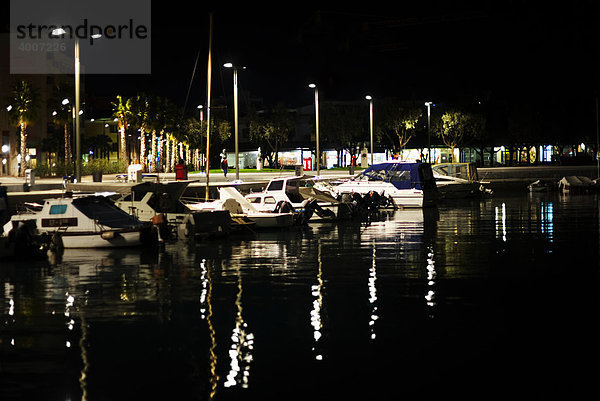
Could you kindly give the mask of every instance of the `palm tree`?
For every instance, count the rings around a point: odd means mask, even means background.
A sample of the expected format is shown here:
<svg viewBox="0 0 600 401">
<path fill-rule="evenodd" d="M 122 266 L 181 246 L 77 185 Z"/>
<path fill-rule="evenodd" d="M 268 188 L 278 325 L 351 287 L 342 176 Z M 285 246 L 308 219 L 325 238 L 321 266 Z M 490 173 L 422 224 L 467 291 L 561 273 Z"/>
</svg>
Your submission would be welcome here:
<svg viewBox="0 0 600 401">
<path fill-rule="evenodd" d="M 28 165 L 28 161 L 26 157 L 27 147 L 27 126 L 33 123 L 37 117 L 37 113 L 39 105 L 39 92 L 28 81 L 19 81 L 12 86 L 9 98 L 9 105 L 8 109 L 11 123 L 20 128 L 20 141 L 21 169 L 19 175 L 23 176 Z"/>
<path fill-rule="evenodd" d="M 49 100 L 48 105 L 49 111 L 51 111 L 53 122 L 63 128 L 64 132 L 64 149 L 65 165 L 67 165 L 71 158 L 71 143 L 69 127 L 71 126 L 73 121 L 72 98 L 74 91 L 72 87 L 68 85 L 59 85 L 55 87 L 53 97 Z"/>
<path fill-rule="evenodd" d="M 155 116 L 153 126 L 153 134 L 152 157 L 154 164 L 156 164 L 157 152 L 156 146 L 159 138 L 161 143 L 166 134 L 167 144 L 171 135 L 177 132 L 179 117 L 179 113 L 176 106 L 169 99 L 156 97 L 155 106 Z M 169 155 L 168 151 L 164 152 L 160 148 L 160 155 L 167 154 L 167 166 L 169 166 Z M 158 167 L 152 165 L 153 171 Z M 161 158 L 161 165 L 165 158 Z M 157 131 L 159 135 L 157 137 L 156 133 Z"/>
<path fill-rule="evenodd" d="M 132 119 L 133 123 L 132 125 L 138 129 L 140 133 L 140 159 L 139 161 L 143 170 L 146 170 L 147 159 L 146 154 L 146 133 L 151 131 L 151 106 L 149 97 L 143 93 L 140 93 L 128 101 L 130 105 Z"/>
<path fill-rule="evenodd" d="M 126 133 L 126 129 L 129 119 L 131 119 L 131 111 L 130 106 L 131 104 L 128 100 L 124 101 L 121 95 L 117 95 L 116 101 L 112 103 L 113 107 L 113 117 L 118 120 L 118 126 L 120 134 L 120 154 L 121 168 L 125 168 L 129 164 L 129 160 L 127 152 Z"/>
</svg>

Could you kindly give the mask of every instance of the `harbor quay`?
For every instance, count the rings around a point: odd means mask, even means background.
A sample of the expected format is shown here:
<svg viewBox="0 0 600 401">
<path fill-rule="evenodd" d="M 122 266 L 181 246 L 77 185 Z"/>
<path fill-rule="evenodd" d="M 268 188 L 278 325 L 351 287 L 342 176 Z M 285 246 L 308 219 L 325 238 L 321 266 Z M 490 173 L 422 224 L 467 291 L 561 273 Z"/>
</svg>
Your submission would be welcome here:
<svg viewBox="0 0 600 401">
<path fill-rule="evenodd" d="M 492 167 L 477 169 L 480 180 L 487 183 L 488 187 L 493 190 L 524 190 L 528 184 L 536 180 L 557 181 L 566 176 L 583 176 L 593 179 L 599 178 L 598 167 L 594 165 L 570 166 L 548 165 L 544 166 Z M 64 191 L 63 181 L 62 177 L 36 177 L 31 185 L 25 177 L 2 176 L 0 180 L 0 185 L 6 188 L 11 207 L 22 202 L 38 202 L 46 198 L 61 195 Z M 210 173 L 208 181 L 210 198 L 218 197 L 218 187 L 234 186 L 242 192 L 254 192 L 261 191 L 271 178 L 282 176 L 295 175 L 294 171 L 284 170 L 280 172 L 263 172 L 259 171 L 239 173 L 239 182 L 231 172 L 226 178 L 222 173 Z M 101 182 L 94 182 L 92 176 L 83 176 L 81 183 L 88 191 L 102 191 L 111 192 L 122 183 L 118 178 L 119 174 L 103 174 Z M 186 190 L 185 196 L 204 198 L 208 179 L 205 173 L 188 173 L 190 184 Z M 342 179 L 351 177 L 348 170 L 339 170 L 320 170 L 321 176 L 327 179 Z M 163 181 L 176 180 L 175 173 L 152 174 L 152 179 Z M 315 175 L 315 171 L 305 171 L 304 174 Z"/>
</svg>

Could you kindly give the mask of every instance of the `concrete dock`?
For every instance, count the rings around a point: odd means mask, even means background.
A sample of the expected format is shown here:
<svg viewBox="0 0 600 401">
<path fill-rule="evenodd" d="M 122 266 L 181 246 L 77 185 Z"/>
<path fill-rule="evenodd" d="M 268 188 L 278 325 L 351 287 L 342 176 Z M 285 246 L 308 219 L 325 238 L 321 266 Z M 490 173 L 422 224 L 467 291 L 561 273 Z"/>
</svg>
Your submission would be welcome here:
<svg viewBox="0 0 600 401">
<path fill-rule="evenodd" d="M 494 190 L 524 190 L 528 184 L 536 180 L 559 180 L 563 177 L 572 175 L 585 176 L 592 179 L 598 178 L 598 170 L 596 165 L 591 166 L 542 166 L 508 167 L 478 168 L 479 179 L 488 182 L 488 186 Z M 63 187 L 62 177 L 36 178 L 34 185 L 29 185 L 23 177 L 0 176 L 0 185 L 6 187 L 9 199 L 9 204 L 13 205 L 25 202 L 37 202 L 50 197 L 59 196 L 64 192 Z M 282 172 L 263 172 L 241 173 L 239 183 L 235 178 L 235 171 L 230 171 L 226 178 L 223 174 L 210 174 L 209 187 L 211 197 L 215 197 L 217 187 L 234 185 L 244 192 L 253 191 L 261 191 L 269 180 L 278 176 L 294 175 L 294 171 L 286 170 Z M 206 189 L 206 176 L 202 173 L 191 173 L 187 175 L 190 183 L 184 196 L 197 197 L 204 197 Z M 117 174 L 104 174 L 100 183 L 93 183 L 92 176 L 82 176 L 82 184 L 93 184 L 105 191 L 112 191 L 118 185 Z M 350 176 L 348 172 L 343 170 L 321 170 L 321 176 L 328 178 L 346 178 Z M 175 180 L 175 173 L 159 173 L 159 180 Z M 315 171 L 307 171 L 306 174 L 315 174 Z"/>
</svg>

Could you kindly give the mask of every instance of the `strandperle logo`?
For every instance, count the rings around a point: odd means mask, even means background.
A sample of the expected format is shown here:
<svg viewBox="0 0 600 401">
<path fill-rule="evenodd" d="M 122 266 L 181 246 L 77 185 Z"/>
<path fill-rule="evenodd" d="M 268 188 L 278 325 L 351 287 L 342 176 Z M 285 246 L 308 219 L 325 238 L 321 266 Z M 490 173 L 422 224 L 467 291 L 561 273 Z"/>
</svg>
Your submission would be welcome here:
<svg viewBox="0 0 600 401">
<path fill-rule="evenodd" d="M 102 0 L 101 2 L 88 0 L 11 0 L 10 41 L 10 73 L 15 74 L 74 74 L 74 49 L 78 47 L 82 74 L 151 74 L 151 0 Z"/>
<path fill-rule="evenodd" d="M 70 25 L 64 25 L 60 26 L 52 25 L 39 25 L 31 23 L 24 25 L 16 25 L 17 39 L 65 39 L 63 38 L 89 40 L 90 45 L 94 45 L 94 39 L 104 38 L 109 39 L 121 39 L 125 38 L 134 39 L 144 39 L 148 38 L 148 26 L 136 24 L 132 18 L 125 24 L 116 25 L 112 24 L 103 26 L 94 24 L 90 24 L 86 17 L 82 23 L 74 27 Z"/>
</svg>

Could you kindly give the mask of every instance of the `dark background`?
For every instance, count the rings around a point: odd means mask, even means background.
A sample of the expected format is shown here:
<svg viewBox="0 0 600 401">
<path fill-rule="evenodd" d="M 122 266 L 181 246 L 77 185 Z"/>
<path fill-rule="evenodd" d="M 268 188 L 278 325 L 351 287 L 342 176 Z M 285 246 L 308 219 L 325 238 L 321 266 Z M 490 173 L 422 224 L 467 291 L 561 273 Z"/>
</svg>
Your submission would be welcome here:
<svg viewBox="0 0 600 401">
<path fill-rule="evenodd" d="M 307 86 L 311 82 L 318 84 L 321 100 L 359 100 L 369 93 L 376 99 L 395 97 L 406 100 L 422 101 L 475 103 L 501 114 L 512 108 L 523 108 L 552 127 L 576 127 L 595 136 L 596 122 L 596 97 L 598 93 L 599 7 L 595 1 L 573 1 L 561 4 L 520 1 L 488 2 L 394 2 L 393 7 L 371 3 L 363 7 L 352 6 L 347 3 L 315 7 L 308 3 L 284 4 L 280 7 L 240 6 L 235 3 L 220 4 L 217 8 L 180 1 L 156 2 L 152 3 L 152 75 L 86 75 L 85 80 L 86 95 L 113 97 L 117 94 L 132 95 L 140 91 L 168 97 L 192 114 L 197 104 L 206 103 L 206 80 L 209 34 L 209 14 L 213 13 L 213 98 L 232 96 L 232 72 L 221 67 L 227 60 L 248 68 L 240 74 L 240 90 L 249 98 L 261 99 L 267 104 L 282 102 L 292 107 L 311 104 L 314 96 Z"/>
<path fill-rule="evenodd" d="M 199 100 L 205 97 L 209 25 L 209 13 L 213 12 L 213 90 L 216 96 L 229 91 L 232 72 L 220 68 L 224 62 L 230 61 L 248 68 L 240 77 L 240 83 L 254 95 L 273 101 L 298 101 L 311 98 L 306 85 L 313 81 L 318 84 L 322 94 L 333 99 L 357 99 L 369 93 L 376 97 L 393 96 L 404 98 L 449 98 L 496 96 L 521 98 L 574 93 L 595 94 L 598 78 L 598 7 L 592 2 L 574 2 L 561 6 L 522 2 L 504 2 L 496 5 L 483 2 L 478 5 L 432 2 L 396 3 L 394 9 L 372 7 L 359 10 L 349 6 L 314 9 L 303 7 L 281 9 L 235 8 L 194 11 L 186 2 L 152 3 L 152 76 L 126 77 L 115 86 L 136 86 L 139 81 L 176 98 L 185 98 L 196 58 L 199 54 L 192 95 Z M 111 81 L 110 77 L 98 77 L 99 81 Z M 97 87 L 111 89 L 110 85 Z"/>
</svg>

